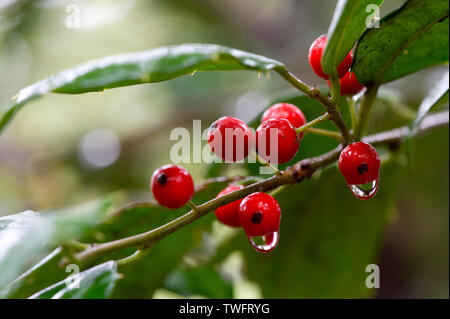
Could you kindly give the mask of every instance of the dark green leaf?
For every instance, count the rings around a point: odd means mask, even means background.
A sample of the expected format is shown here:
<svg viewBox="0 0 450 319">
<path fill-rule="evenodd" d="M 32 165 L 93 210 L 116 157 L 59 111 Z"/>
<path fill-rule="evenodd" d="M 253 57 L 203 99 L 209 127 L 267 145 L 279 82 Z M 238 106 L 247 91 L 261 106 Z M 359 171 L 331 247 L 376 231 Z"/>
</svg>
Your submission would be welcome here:
<svg viewBox="0 0 450 319">
<path fill-rule="evenodd" d="M 356 49 L 353 69 L 360 82 L 366 85 L 387 83 L 432 65 L 448 62 L 449 58 L 449 24 L 448 20 L 449 10 L 448 0 L 410 0 L 401 8 L 382 20 L 379 28 L 370 29 L 361 38 Z"/>
<path fill-rule="evenodd" d="M 120 277 L 117 271 L 117 267 L 115 261 L 110 261 L 91 268 L 57 283 L 37 293 L 29 298 L 33 299 L 101 299 L 108 298 L 111 294 L 117 280 Z"/>
<path fill-rule="evenodd" d="M 327 45 L 324 51 L 322 59 L 322 64 L 324 72 L 328 74 L 336 74 L 337 66 L 342 62 L 366 29 L 369 18 L 374 13 L 369 5 L 378 6 L 385 0 L 340 0 L 337 4 L 328 32 L 328 38 Z"/>
<path fill-rule="evenodd" d="M 5 108 L 0 114 L 0 131 L 8 124 L 16 112 L 29 101 L 51 92 L 74 94 L 90 92 L 131 85 L 164 81 L 195 72 L 206 71 L 247 70 L 268 71 L 278 67 L 284 67 L 282 63 L 262 56 L 222 46 L 209 44 L 184 44 L 158 48 L 144 52 L 125 54 L 107 57 L 89 62 L 49 77 L 41 81 L 22 89 L 15 98 L 13 104 Z"/>
</svg>

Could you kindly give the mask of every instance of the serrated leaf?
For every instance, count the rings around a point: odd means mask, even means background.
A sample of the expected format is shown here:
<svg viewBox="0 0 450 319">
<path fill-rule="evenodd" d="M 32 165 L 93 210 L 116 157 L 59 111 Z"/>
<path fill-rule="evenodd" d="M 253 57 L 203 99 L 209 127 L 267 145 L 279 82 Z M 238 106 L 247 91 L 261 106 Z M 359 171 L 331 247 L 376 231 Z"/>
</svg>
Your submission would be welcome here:
<svg viewBox="0 0 450 319">
<path fill-rule="evenodd" d="M 387 83 L 413 73 L 429 66 L 449 62 L 449 24 L 448 20 L 449 10 L 448 0 L 409 0 L 403 7 L 381 20 L 380 27 L 368 30 L 361 38 L 356 49 L 353 69 L 359 81 L 366 85 Z"/>
<path fill-rule="evenodd" d="M 336 74 L 338 65 L 341 63 L 367 28 L 367 21 L 371 14 L 372 10 L 370 5 L 377 7 L 381 5 L 384 0 L 340 0 L 337 4 L 328 32 L 328 41 L 322 57 L 322 66 L 325 73 L 330 74 Z"/>
<path fill-rule="evenodd" d="M 73 276 L 70 280 L 63 280 L 31 296 L 30 299 L 101 299 L 108 298 L 112 292 L 116 282 L 120 277 L 117 271 L 117 264 L 113 261 L 108 261 L 108 262 L 98 265 Z"/>
<path fill-rule="evenodd" d="M 285 67 L 281 62 L 251 53 L 218 45 L 208 44 L 184 44 L 162 47 L 147 51 L 106 57 L 86 63 L 47 78 L 21 90 L 14 99 L 13 104 L 4 108 L 0 114 L 0 131 L 10 122 L 15 113 L 19 110 L 28 102 L 50 92 L 75 94 L 98 91 L 119 87 L 145 83 L 151 83 L 169 80 L 184 75 L 202 71 L 252 70 L 261 71 L 268 71 L 278 67 Z"/>
</svg>

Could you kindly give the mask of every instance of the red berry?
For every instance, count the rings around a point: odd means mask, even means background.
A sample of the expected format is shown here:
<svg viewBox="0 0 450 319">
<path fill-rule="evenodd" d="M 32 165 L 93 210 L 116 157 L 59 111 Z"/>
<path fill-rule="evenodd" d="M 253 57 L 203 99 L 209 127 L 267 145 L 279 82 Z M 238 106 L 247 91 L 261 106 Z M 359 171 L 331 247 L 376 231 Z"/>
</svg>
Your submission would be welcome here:
<svg viewBox="0 0 450 319">
<path fill-rule="evenodd" d="M 239 221 L 247 235 L 248 236 L 262 236 L 271 234 L 271 233 L 279 231 L 280 224 L 281 212 L 278 202 L 270 195 L 262 192 L 257 192 L 245 197 L 241 203 L 239 209 Z"/>
<path fill-rule="evenodd" d="M 223 206 L 222 206 L 215 210 L 215 214 L 218 220 L 222 223 L 229 226 L 236 227 L 240 226 L 238 214 L 239 210 L 239 206 L 243 199 L 240 199 Z M 220 197 L 237 190 L 245 188 L 241 185 L 230 185 L 222 190 L 216 197 Z"/>
<path fill-rule="evenodd" d="M 208 133 L 208 142 L 213 152 L 218 156 L 230 162 L 235 162 L 246 158 L 253 145 L 253 134 L 247 124 L 237 118 L 231 117 L 223 117 L 211 124 Z"/>
<path fill-rule="evenodd" d="M 192 178 L 188 171 L 181 167 L 176 165 L 165 165 L 154 172 L 151 182 L 151 189 L 154 197 L 160 205 L 168 208 L 175 209 L 183 206 L 192 198 L 194 191 L 194 186 Z"/>
<path fill-rule="evenodd" d="M 262 123 L 258 128 L 256 132 L 256 150 L 259 156 L 271 163 L 280 164 L 290 161 L 296 154 L 299 147 L 299 138 L 295 129 L 289 121 L 283 118 L 278 118 L 274 119 L 270 119 Z M 271 142 L 278 144 L 273 146 Z"/>
<path fill-rule="evenodd" d="M 341 152 L 339 160 L 339 168 L 348 185 L 360 185 L 372 182 L 378 180 L 380 167 L 380 160 L 377 152 L 375 148 L 369 144 L 362 142 L 356 142 L 349 145 Z"/>
<path fill-rule="evenodd" d="M 278 103 L 273 105 L 265 111 L 261 119 L 261 122 L 265 122 L 269 119 L 278 118 L 282 118 L 287 119 L 296 129 L 306 124 L 306 118 L 302 111 L 299 108 L 292 104 L 286 103 Z"/>
<path fill-rule="evenodd" d="M 353 72 L 347 72 L 347 74 L 339 80 L 340 82 L 340 91 L 341 95 L 354 95 L 358 93 L 363 90 L 364 86 L 360 84 L 358 80 Z M 329 80 L 328 84 L 331 88 L 331 84 Z"/>
<path fill-rule="evenodd" d="M 326 45 L 327 39 L 327 35 L 322 35 L 314 41 L 310 48 L 309 53 L 309 62 L 314 72 L 320 77 L 326 80 L 330 77 L 323 71 L 321 63 L 322 55 Z M 352 64 L 352 54 L 350 51 L 345 58 L 340 64 L 337 68 L 338 74 L 340 78 L 346 74 L 350 68 Z"/>
</svg>

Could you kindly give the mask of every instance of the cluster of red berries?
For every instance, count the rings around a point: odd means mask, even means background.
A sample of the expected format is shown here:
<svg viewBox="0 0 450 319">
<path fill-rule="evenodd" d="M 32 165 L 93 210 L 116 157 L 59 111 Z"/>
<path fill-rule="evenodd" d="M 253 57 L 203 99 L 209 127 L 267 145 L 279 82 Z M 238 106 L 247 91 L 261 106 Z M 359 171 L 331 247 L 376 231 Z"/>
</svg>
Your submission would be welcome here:
<svg viewBox="0 0 450 319">
<path fill-rule="evenodd" d="M 239 119 L 232 117 L 223 117 L 214 122 L 210 127 L 208 133 L 208 142 L 214 154 L 230 162 L 240 161 L 248 156 L 253 146 L 260 157 L 272 164 L 282 164 L 291 160 L 297 153 L 302 135 L 297 134 L 296 129 L 300 127 L 306 123 L 306 119 L 302 111 L 294 105 L 287 103 L 279 103 L 270 107 L 263 115 L 261 119 L 261 125 L 257 128 L 255 137 L 247 124 Z"/>
<path fill-rule="evenodd" d="M 352 64 L 353 57 L 352 52 L 349 52 L 343 61 L 339 65 L 337 68 L 337 73 L 339 78 L 340 86 L 340 93 L 343 95 L 354 95 L 360 92 L 364 87 L 364 86 L 360 84 L 354 73 L 350 71 Z M 316 39 L 313 43 L 310 48 L 309 55 L 309 62 L 314 72 L 320 77 L 326 80 L 329 80 L 329 75 L 323 72 L 321 61 L 323 52 L 325 48 L 327 41 L 327 35 L 323 35 Z M 327 81 L 329 86 L 331 86 L 330 81 Z"/>
<path fill-rule="evenodd" d="M 278 103 L 266 110 L 261 119 L 261 123 L 254 136 L 248 125 L 239 119 L 232 117 L 223 117 L 214 122 L 210 127 L 208 133 L 208 142 L 213 153 L 227 161 L 232 162 L 240 161 L 246 158 L 254 146 L 258 156 L 270 163 L 281 164 L 288 162 L 297 154 L 303 133 L 298 134 L 296 129 L 306 124 L 306 119 L 302 111 L 294 105 L 287 103 Z M 227 226 L 243 228 L 254 248 L 262 252 L 267 252 L 273 249 L 278 244 L 281 213 L 279 204 L 271 195 L 261 192 L 255 192 L 243 198 L 220 207 L 215 212 L 217 219 Z M 339 160 L 339 168 L 351 190 L 358 198 L 365 199 L 373 197 L 378 190 L 380 162 L 377 152 L 369 143 L 356 142 L 349 145 L 341 152 Z M 194 193 L 194 185 L 191 175 L 182 167 L 175 165 L 167 165 L 155 170 L 151 182 L 151 189 L 154 196 L 160 205 L 174 209 L 182 207 L 190 201 Z M 361 91 L 363 87 L 350 70 L 352 62 L 352 53 L 350 52 L 338 67 L 337 72 L 340 78 L 341 95 L 353 95 Z M 317 75 L 327 80 L 329 76 L 323 72 L 321 64 L 322 54 L 326 44 L 327 38 L 324 34 L 312 44 L 309 54 L 309 60 L 312 68 Z M 243 184 L 230 184 L 216 196 L 220 197 L 244 188 Z"/>
</svg>

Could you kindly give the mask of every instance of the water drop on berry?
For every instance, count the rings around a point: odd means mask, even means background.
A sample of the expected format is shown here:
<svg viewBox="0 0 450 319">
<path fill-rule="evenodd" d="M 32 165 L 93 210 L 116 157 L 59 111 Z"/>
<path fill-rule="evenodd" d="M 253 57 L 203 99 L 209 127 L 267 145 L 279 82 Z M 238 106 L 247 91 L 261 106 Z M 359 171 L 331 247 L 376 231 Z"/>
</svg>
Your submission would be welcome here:
<svg viewBox="0 0 450 319">
<path fill-rule="evenodd" d="M 280 237 L 279 231 L 275 232 L 269 233 L 268 234 L 261 236 L 248 236 L 249 241 L 254 249 L 259 252 L 266 253 L 272 251 L 277 245 L 279 241 L 279 237 Z"/>
<path fill-rule="evenodd" d="M 379 187 L 379 179 L 378 179 L 371 182 L 363 184 L 355 185 L 348 185 L 353 194 L 358 198 L 364 200 L 372 198 L 377 192 Z"/>
</svg>

